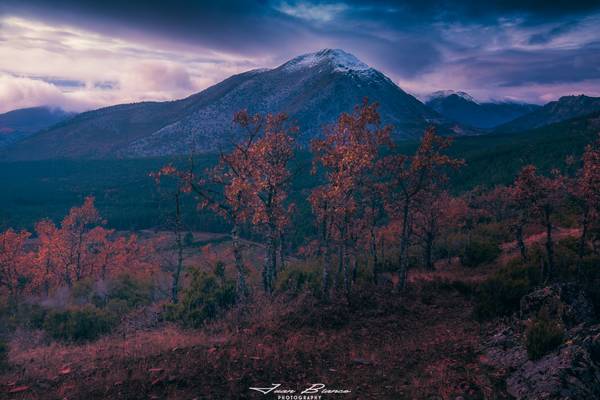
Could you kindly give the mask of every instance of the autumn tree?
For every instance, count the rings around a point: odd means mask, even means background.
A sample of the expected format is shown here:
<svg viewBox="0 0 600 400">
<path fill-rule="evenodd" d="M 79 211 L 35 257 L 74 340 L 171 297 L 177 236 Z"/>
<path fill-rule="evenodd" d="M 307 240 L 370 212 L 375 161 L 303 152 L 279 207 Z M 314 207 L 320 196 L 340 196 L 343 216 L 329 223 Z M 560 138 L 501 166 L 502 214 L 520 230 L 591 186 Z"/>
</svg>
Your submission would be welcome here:
<svg viewBox="0 0 600 400">
<path fill-rule="evenodd" d="M 404 289 L 406 285 L 408 266 L 408 250 L 411 244 L 413 232 L 415 212 L 419 197 L 426 191 L 443 184 L 446 179 L 446 169 L 451 168 L 456 168 L 462 165 L 463 161 L 449 156 L 443 153 L 451 144 L 451 139 L 436 135 L 434 128 L 428 128 L 422 137 L 421 142 L 414 155 L 410 156 L 395 154 L 385 157 L 383 170 L 388 174 L 388 185 L 389 185 L 387 206 L 389 214 L 401 222 L 400 239 L 398 255 L 400 281 L 399 288 Z"/>
<path fill-rule="evenodd" d="M 58 255 L 60 251 L 61 242 L 58 235 L 58 229 L 52 221 L 46 219 L 36 223 L 35 230 L 38 240 L 38 247 L 35 260 L 36 268 L 35 274 L 33 274 L 33 285 L 37 288 L 43 291 L 44 295 L 48 295 L 50 288 L 58 284 L 59 282 L 56 271 L 59 267 L 58 262 Z"/>
<path fill-rule="evenodd" d="M 600 217 L 600 136 L 595 142 L 586 146 L 582 159 L 582 166 L 571 190 L 579 206 L 580 212 L 580 217 L 581 233 L 579 238 L 578 255 L 581 263 L 590 231 L 590 226 L 597 225 Z"/>
<path fill-rule="evenodd" d="M 357 260 L 356 248 L 358 237 L 368 233 L 371 255 L 375 269 L 377 264 L 376 239 L 375 229 L 382 216 L 383 205 L 382 194 L 384 188 L 379 171 L 381 156 L 386 147 L 391 147 L 390 133 L 391 127 L 380 127 L 380 117 L 377 111 L 377 104 L 370 104 L 365 100 L 361 106 L 357 106 L 352 114 L 343 113 L 334 125 L 326 128 L 324 138 L 313 140 L 312 145 L 314 157 L 314 169 L 323 168 L 326 181 L 324 185 L 314 189 L 309 199 L 316 217 L 324 247 L 323 252 L 323 288 L 326 294 L 329 288 L 330 243 L 334 240 L 337 244 L 338 273 L 342 273 L 346 292 L 350 291 L 351 280 L 349 266 L 351 262 L 355 272 Z"/>
<path fill-rule="evenodd" d="M 26 231 L 17 232 L 9 228 L 7 231 L 0 233 L 0 287 L 6 288 L 10 299 L 15 301 L 24 288 L 30 278 L 32 259 L 31 253 L 27 252 L 25 249 L 26 240 L 30 237 L 30 233 Z"/>
<path fill-rule="evenodd" d="M 207 169 L 199 176 L 194 172 L 193 158 L 188 171 L 181 171 L 170 165 L 163 168 L 157 175 L 171 175 L 182 179 L 184 191 L 195 193 L 198 199 L 198 208 L 211 210 L 225 219 L 231 224 L 231 235 L 238 278 L 238 295 L 245 296 L 248 291 L 245 279 L 245 269 L 240 238 L 240 232 L 243 225 L 249 223 L 263 234 L 266 242 L 265 261 L 263 267 L 263 284 L 265 291 L 271 293 L 277 269 L 278 244 L 289 221 L 289 205 L 287 201 L 288 189 L 292 176 L 289 169 L 289 164 L 293 156 L 294 138 L 297 129 L 287 124 L 287 117 L 283 114 L 251 115 L 246 111 L 241 111 L 234 116 L 234 122 L 244 131 L 239 140 L 232 144 L 232 151 L 225 153 L 221 152 L 217 165 Z"/>
<path fill-rule="evenodd" d="M 245 175 L 240 175 L 239 187 L 231 189 L 247 192 L 243 196 L 250 200 L 249 209 L 252 224 L 259 229 L 266 239 L 265 261 L 263 268 L 263 286 L 267 292 L 272 292 L 278 268 L 282 268 L 284 258 L 282 254 L 283 248 L 282 242 L 285 230 L 290 223 L 291 205 L 287 202 L 289 189 L 293 175 L 290 168 L 290 164 L 294 156 L 295 138 L 297 131 L 297 127 L 288 125 L 286 114 L 251 115 L 244 111 L 235 114 L 234 121 L 245 130 L 247 136 L 252 137 L 257 136 L 256 140 L 245 146 L 235 148 L 228 158 L 247 160 L 246 165 Z"/>
<path fill-rule="evenodd" d="M 105 279 L 123 272 L 133 273 L 146 272 L 151 266 L 146 260 L 146 255 L 149 251 L 138 244 L 136 235 L 114 237 L 114 231 L 100 226 L 103 222 L 98 211 L 95 207 L 93 197 L 87 197 L 81 206 L 72 208 L 58 227 L 51 221 L 45 219 L 37 223 L 35 228 L 38 239 L 38 244 L 34 260 L 35 266 L 32 270 L 32 283 L 35 288 L 47 294 L 51 288 L 64 284 L 70 286 L 75 282 L 86 278 Z"/>
<path fill-rule="evenodd" d="M 535 166 L 529 165 L 522 168 L 514 183 L 514 197 L 516 202 L 521 205 L 522 211 L 536 217 L 541 221 L 545 228 L 546 234 L 546 244 L 547 268 L 542 272 L 542 276 L 551 277 L 554 272 L 554 242 L 552 237 L 554 226 L 554 217 L 557 209 L 561 204 L 564 199 L 565 191 L 565 182 L 563 176 L 556 170 L 552 171 L 552 175 L 549 177 L 539 175 Z"/>
<path fill-rule="evenodd" d="M 450 227 L 459 225 L 459 221 L 464 215 L 464 202 L 459 198 L 454 198 L 446 191 L 428 190 L 421 195 L 415 209 L 415 216 L 414 220 L 415 224 L 414 233 L 419 240 L 422 248 L 424 265 L 429 270 L 434 270 L 434 248 L 441 234 L 446 232 Z"/>
<path fill-rule="evenodd" d="M 174 237 L 174 243 L 176 255 L 174 263 L 170 257 L 165 257 L 167 266 L 171 273 L 171 285 L 170 294 L 171 300 L 175 305 L 179 300 L 179 294 L 181 283 L 181 279 L 184 267 L 184 246 L 183 229 L 182 206 L 182 197 L 185 192 L 189 190 L 189 184 L 187 179 L 177 179 L 174 189 L 167 189 L 167 196 L 173 201 L 173 211 L 168 223 L 168 227 Z M 157 185 L 160 185 L 162 175 L 178 177 L 174 168 L 169 165 L 156 172 L 151 173 L 150 176 L 154 178 Z"/>
</svg>

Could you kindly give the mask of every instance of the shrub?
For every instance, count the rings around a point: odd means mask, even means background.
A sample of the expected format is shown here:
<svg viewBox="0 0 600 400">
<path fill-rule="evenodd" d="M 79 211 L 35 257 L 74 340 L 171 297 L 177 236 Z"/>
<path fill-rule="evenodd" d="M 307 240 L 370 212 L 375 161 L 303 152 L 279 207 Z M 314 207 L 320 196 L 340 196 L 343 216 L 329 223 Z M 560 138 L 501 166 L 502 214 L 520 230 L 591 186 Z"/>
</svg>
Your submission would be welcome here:
<svg viewBox="0 0 600 400">
<path fill-rule="evenodd" d="M 545 318 L 538 318 L 529 325 L 526 331 L 526 345 L 528 356 L 531 360 L 538 359 L 559 346 L 563 342 L 564 330 L 559 323 Z"/>
<path fill-rule="evenodd" d="M 194 237 L 192 233 L 193 232 L 186 232 L 183 238 L 183 245 L 186 247 L 191 247 L 194 243 Z"/>
<path fill-rule="evenodd" d="M 75 303 L 80 305 L 85 304 L 91 303 L 97 305 L 101 304 L 104 301 L 103 296 L 99 295 L 96 289 L 95 284 L 95 280 L 91 278 L 87 278 L 81 280 L 74 283 L 71 290 L 71 296 Z"/>
<path fill-rule="evenodd" d="M 0 371 L 1 371 L 7 367 L 8 363 L 8 347 L 5 342 L 0 339 Z"/>
<path fill-rule="evenodd" d="M 84 307 L 65 310 L 49 310 L 44 320 L 43 328 L 49 335 L 56 339 L 72 341 L 84 341 L 97 339 L 101 335 L 109 333 L 117 321 L 108 313 L 95 307 L 89 305 Z"/>
<path fill-rule="evenodd" d="M 513 264 L 496 272 L 493 276 L 480 284 L 476 290 L 475 295 L 476 299 L 475 316 L 480 319 L 487 319 L 499 316 L 509 315 L 519 309 L 521 298 L 532 290 L 532 288 L 540 282 L 539 269 L 534 268 L 517 264 Z"/>
<path fill-rule="evenodd" d="M 587 297 L 593 305 L 596 316 L 600 317 L 600 256 L 588 256 L 583 259 L 581 267 L 581 272 L 580 279 Z"/>
<path fill-rule="evenodd" d="M 115 300 L 122 300 L 131 308 L 142 305 L 149 304 L 152 300 L 152 289 L 150 285 L 145 282 L 136 279 L 129 275 L 124 274 L 109 283 L 108 293 L 107 295 L 108 301 Z"/>
<path fill-rule="evenodd" d="M 208 320 L 214 319 L 221 312 L 231 307 L 236 301 L 236 296 L 235 285 L 231 282 L 222 277 L 192 269 L 190 286 L 181 292 L 181 301 L 176 304 L 168 305 L 166 312 L 166 317 L 168 320 L 181 322 L 184 326 L 196 328 L 201 326 Z"/>
<path fill-rule="evenodd" d="M 277 280 L 275 286 L 278 291 L 292 292 L 296 294 L 306 290 L 308 290 L 314 294 L 320 293 L 321 289 L 322 271 L 317 263 L 313 264 L 306 262 L 290 264 L 286 269 L 278 274 Z M 336 272 L 334 267 L 331 272 L 332 274 Z"/>
<path fill-rule="evenodd" d="M 468 267 L 475 267 L 495 261 L 497 257 L 501 254 L 501 250 L 497 243 L 487 240 L 477 239 L 471 241 L 466 247 L 460 257 L 461 265 Z"/>
</svg>

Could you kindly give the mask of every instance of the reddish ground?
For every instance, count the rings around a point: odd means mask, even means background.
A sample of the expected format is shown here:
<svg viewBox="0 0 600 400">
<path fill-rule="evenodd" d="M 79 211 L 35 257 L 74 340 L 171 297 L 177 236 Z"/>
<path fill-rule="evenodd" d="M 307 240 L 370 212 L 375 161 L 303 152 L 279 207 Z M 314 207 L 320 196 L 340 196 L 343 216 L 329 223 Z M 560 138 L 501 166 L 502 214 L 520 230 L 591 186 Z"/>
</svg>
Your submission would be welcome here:
<svg viewBox="0 0 600 400">
<path fill-rule="evenodd" d="M 485 369 L 477 362 L 481 327 L 471 319 L 471 303 L 453 289 L 442 289 L 428 285 L 413 284 L 413 289 L 403 296 L 366 289 L 357 292 L 350 306 L 344 301 L 323 305 L 305 295 L 291 301 L 280 296 L 275 300 L 258 299 L 252 306 L 230 313 L 227 318 L 200 331 L 184 331 L 169 325 L 161 325 L 150 330 L 115 335 L 87 345 L 73 346 L 36 344 L 33 348 L 24 343 L 28 338 L 13 342 L 11 351 L 12 371 L 0 378 L 0 392 L 5 399 L 244 399 L 275 398 L 248 390 L 252 386 L 265 387 L 275 382 L 297 390 L 310 383 L 322 382 L 332 388 L 351 389 L 351 394 L 327 395 L 322 398 L 353 399 L 479 399 L 506 398 L 494 372 Z"/>
</svg>

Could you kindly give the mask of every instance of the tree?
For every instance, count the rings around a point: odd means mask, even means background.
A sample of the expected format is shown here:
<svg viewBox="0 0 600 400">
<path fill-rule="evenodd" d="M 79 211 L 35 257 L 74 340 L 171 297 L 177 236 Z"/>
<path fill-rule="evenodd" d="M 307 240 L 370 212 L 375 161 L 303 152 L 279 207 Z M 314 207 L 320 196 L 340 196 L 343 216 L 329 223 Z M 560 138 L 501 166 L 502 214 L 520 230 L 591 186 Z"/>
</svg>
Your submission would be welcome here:
<svg viewBox="0 0 600 400">
<path fill-rule="evenodd" d="M 64 284 L 70 286 L 75 282 L 87 278 L 100 279 L 104 280 L 123 272 L 134 273 L 145 271 L 150 267 L 146 260 L 147 249 L 140 246 L 135 235 L 114 237 L 114 231 L 97 225 L 103 223 L 98 210 L 94 207 L 94 197 L 87 197 L 82 206 L 72 208 L 59 227 L 47 219 L 37 223 L 35 228 L 39 243 L 34 261 L 35 266 L 32 270 L 33 287 L 48 294 L 51 288 Z"/>
<path fill-rule="evenodd" d="M 25 251 L 25 245 L 28 238 L 30 237 L 30 233 L 26 231 L 17 232 L 9 228 L 7 231 L 0 233 L 0 287 L 5 287 L 8 292 L 9 298 L 15 301 L 30 279 L 32 259 L 32 254 Z"/>
<path fill-rule="evenodd" d="M 176 252 L 176 261 L 167 260 L 168 268 L 171 273 L 171 300 L 174 304 L 178 303 L 181 277 L 184 267 L 184 241 L 183 232 L 182 207 L 181 200 L 188 184 L 185 180 L 178 179 L 174 190 L 168 193 L 169 197 L 172 197 L 174 206 L 173 209 L 173 216 L 169 220 L 168 227 L 173 233 Z M 162 175 L 176 175 L 176 171 L 170 166 L 166 166 L 156 173 L 149 174 L 155 179 L 158 186 L 160 184 Z"/>
<path fill-rule="evenodd" d="M 578 255 L 581 263 L 585 250 L 586 243 L 589 235 L 590 227 L 597 223 L 600 216 L 600 136 L 595 142 L 586 146 L 582 159 L 583 162 L 577 178 L 572 186 L 571 191 L 578 203 L 580 210 L 580 217 L 581 231 L 578 248 Z"/>
<path fill-rule="evenodd" d="M 33 285 L 37 288 L 42 290 L 47 296 L 51 287 L 57 284 L 56 276 L 55 272 L 58 267 L 57 262 L 57 255 L 59 248 L 57 229 L 53 222 L 49 220 L 43 220 L 36 223 L 35 230 L 39 242 L 35 262 L 36 266 L 36 272 L 33 276 Z"/>
<path fill-rule="evenodd" d="M 86 197 L 82 206 L 71 208 L 70 212 L 63 220 L 56 239 L 59 243 L 56 247 L 60 260 L 60 264 L 63 269 L 63 278 L 65 283 L 70 287 L 74 281 L 79 281 L 92 272 L 92 258 L 90 253 L 92 242 L 97 242 L 104 232 L 98 230 L 94 230 L 96 225 L 101 222 L 100 216 L 94 205 L 94 197 Z"/>
<path fill-rule="evenodd" d="M 286 204 L 292 176 L 290 169 L 290 163 L 294 156 L 295 136 L 297 132 L 297 127 L 286 125 L 288 117 L 284 114 L 279 114 L 262 116 L 258 114 L 251 116 L 245 110 L 235 114 L 234 121 L 245 130 L 248 137 L 258 137 L 246 146 L 237 146 L 228 158 L 247 160 L 245 174 L 240 174 L 240 179 L 236 181 L 237 186 L 231 187 L 234 192 L 240 191 L 247 193 L 243 196 L 250 200 L 249 207 L 252 224 L 260 229 L 266 238 L 265 260 L 263 268 L 263 285 L 267 293 L 272 291 L 277 272 L 277 265 L 283 262 L 283 256 L 278 263 L 278 246 L 282 240 L 285 229 L 289 224 L 290 205 Z"/>
<path fill-rule="evenodd" d="M 401 221 L 399 252 L 399 270 L 400 280 L 399 285 L 402 290 L 406 287 L 408 264 L 408 256 L 407 252 L 411 242 L 414 220 L 414 213 L 420 196 L 426 191 L 441 185 L 446 181 L 446 168 L 457 168 L 464 164 L 463 160 L 454 159 L 443 153 L 451 144 L 451 139 L 437 136 L 434 128 L 428 128 L 425 132 L 417 149 L 413 156 L 407 156 L 399 154 L 393 154 L 385 158 L 383 169 L 388 175 L 387 181 L 389 186 L 387 204 L 389 214 Z"/>
<path fill-rule="evenodd" d="M 351 284 L 349 262 L 353 264 L 353 277 L 356 273 L 357 258 L 356 249 L 358 239 L 368 230 L 371 253 L 375 269 L 377 261 L 375 229 L 382 217 L 382 192 L 385 186 L 381 184 L 379 167 L 382 155 L 386 148 L 391 148 L 390 132 L 391 126 L 381 127 L 376 103 L 370 105 L 366 99 L 362 105 L 356 107 L 353 114 L 342 113 L 334 125 L 326 128 L 324 138 L 313 140 L 312 147 L 314 158 L 314 170 L 320 167 L 324 168 L 326 183 L 322 186 L 314 189 L 309 199 L 321 231 L 321 239 L 324 244 L 323 279 L 325 293 L 329 288 L 329 273 L 330 243 L 336 240 L 338 249 L 338 273 L 343 273 L 345 290 L 349 293 Z"/>
<path fill-rule="evenodd" d="M 532 216 L 539 218 L 545 227 L 546 233 L 546 242 L 547 268 L 541 275 L 550 278 L 554 272 L 554 244 L 552 236 L 553 230 L 553 218 L 557 208 L 559 207 L 564 199 L 565 189 L 565 183 L 564 179 L 557 170 L 552 171 L 552 177 L 547 177 L 537 174 L 537 168 L 531 164 L 522 168 L 514 183 L 514 197 L 517 203 L 523 207 L 521 211 L 525 213 L 531 213 Z"/>
<path fill-rule="evenodd" d="M 451 227 L 458 224 L 459 219 L 463 217 L 465 203 L 460 199 L 451 197 L 447 191 L 443 191 L 439 193 L 435 190 L 430 190 L 423 193 L 417 204 L 415 212 L 415 234 L 420 240 L 423 252 L 423 258 L 425 266 L 428 270 L 435 270 L 433 255 L 434 247 L 441 233 Z"/>
<path fill-rule="evenodd" d="M 243 134 L 237 143 L 232 144 L 233 149 L 229 152 L 220 154 L 218 164 L 205 170 L 201 176 L 195 175 L 192 157 L 188 171 L 180 171 L 171 165 L 164 166 L 155 176 L 172 175 L 182 179 L 184 191 L 197 194 L 199 208 L 212 210 L 230 223 L 235 262 L 238 275 L 237 291 L 240 296 L 245 296 L 248 291 L 245 279 L 245 272 L 240 239 L 240 231 L 243 224 L 250 223 L 266 237 L 265 261 L 263 267 L 263 284 L 265 291 L 271 293 L 277 269 L 277 243 L 289 221 L 288 214 L 287 193 L 292 175 L 289 170 L 289 164 L 293 156 L 294 138 L 297 128 L 288 126 L 286 114 L 251 115 L 246 111 L 240 111 L 234 117 L 234 122 L 243 129 Z"/>
</svg>

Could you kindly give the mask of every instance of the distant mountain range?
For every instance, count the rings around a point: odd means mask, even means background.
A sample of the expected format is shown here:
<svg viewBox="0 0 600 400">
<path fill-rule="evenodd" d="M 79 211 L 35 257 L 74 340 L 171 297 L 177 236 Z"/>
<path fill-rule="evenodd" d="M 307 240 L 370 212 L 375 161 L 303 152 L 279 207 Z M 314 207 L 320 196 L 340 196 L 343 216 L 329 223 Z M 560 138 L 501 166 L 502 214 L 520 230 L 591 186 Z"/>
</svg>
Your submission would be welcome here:
<svg viewBox="0 0 600 400">
<path fill-rule="evenodd" d="M 444 116 L 461 124 L 477 128 L 486 129 L 491 129 L 535 110 L 541 107 L 536 105 L 512 102 L 495 102 L 480 103 L 476 102 L 471 96 L 464 92 L 444 91 L 432 93 L 425 104 Z"/>
<path fill-rule="evenodd" d="M 15 110 L 0 115 L 0 149 L 22 140 L 31 135 L 73 117 L 76 114 L 67 112 L 59 108 L 45 107 L 34 107 Z"/>
<path fill-rule="evenodd" d="M 541 127 L 549 124 L 563 121 L 600 111 L 600 97 L 590 97 L 583 95 L 577 96 L 566 96 L 559 98 L 559 100 L 550 102 L 538 109 L 513 120 L 496 128 L 497 131 L 506 132 L 516 132 Z"/>
<path fill-rule="evenodd" d="M 434 93 L 425 104 L 404 91 L 382 73 L 370 67 L 350 54 L 338 49 L 327 49 L 297 57 L 273 69 L 254 70 L 236 75 L 185 99 L 166 102 L 145 102 L 112 106 L 75 115 L 44 108 L 19 110 L 0 116 L 0 134 L 6 138 L 0 142 L 0 159 L 9 160 L 132 158 L 177 155 L 215 151 L 230 146 L 240 133 L 233 125 L 232 118 L 235 112 L 246 108 L 250 113 L 285 112 L 298 124 L 301 132 L 300 140 L 305 144 L 322 133 L 323 126 L 334 122 L 340 113 L 349 112 L 366 97 L 379 103 L 382 123 L 394 125 L 395 139 L 414 139 L 419 137 L 427 126 L 435 125 L 442 134 L 460 136 L 522 131 L 600 111 L 600 98 L 581 96 L 567 96 L 543 106 L 515 103 L 479 103 L 466 93 L 449 91 Z M 10 123 L 2 123 L 2 116 L 9 116 Z"/>
<path fill-rule="evenodd" d="M 383 74 L 365 64 L 352 55 L 340 50 L 328 49 L 296 57 L 273 70 L 255 70 L 233 76 L 209 88 L 182 100 L 167 102 L 148 102 L 114 106 L 83 113 L 63 124 L 29 138 L 12 147 L 6 154 L 9 159 L 86 158 L 141 157 L 186 154 L 193 150 L 197 152 L 211 152 L 235 140 L 236 131 L 232 125 L 232 118 L 235 112 L 246 108 L 250 113 L 285 112 L 298 123 L 301 133 L 301 140 L 305 143 L 322 132 L 322 126 L 334 122 L 341 112 L 349 112 L 366 97 L 381 104 L 380 111 L 383 124 L 394 124 L 396 137 L 403 139 L 419 137 L 428 125 L 437 125 L 442 133 L 458 135 L 470 132 L 450 121 L 405 92 Z"/>
</svg>

